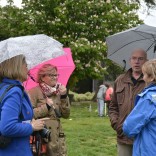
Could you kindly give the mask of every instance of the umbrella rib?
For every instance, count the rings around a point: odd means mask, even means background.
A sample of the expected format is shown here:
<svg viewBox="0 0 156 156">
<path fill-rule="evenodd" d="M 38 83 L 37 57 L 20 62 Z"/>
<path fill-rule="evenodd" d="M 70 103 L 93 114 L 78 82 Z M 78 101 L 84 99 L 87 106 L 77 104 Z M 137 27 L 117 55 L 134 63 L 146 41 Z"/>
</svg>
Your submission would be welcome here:
<svg viewBox="0 0 156 156">
<path fill-rule="evenodd" d="M 146 51 L 148 53 L 149 50 L 153 47 L 154 47 L 153 56 L 154 59 L 154 54 L 156 50 L 155 46 L 156 46 L 153 42 L 151 45 Z"/>
<path fill-rule="evenodd" d="M 152 45 L 155 45 L 156 46 L 156 39 L 153 34 L 150 34 L 153 38 L 154 42 L 151 40 L 153 42 L 150 46 L 146 51 L 146 52 L 152 48 L 153 46 Z M 147 38 L 139 33 L 138 34 L 136 30 L 136 33 L 146 39 L 147 39 Z M 143 32 L 146 34 L 147 34 L 149 33 Z M 152 52 L 155 53 L 155 50 Z M 140 32 L 139 30 L 138 32 Z M 155 44 L 154 44 L 154 43 L 155 43 Z"/>
<path fill-rule="evenodd" d="M 156 40 L 156 39 L 153 34 L 152 35 L 155 42 Z"/>
<path fill-rule="evenodd" d="M 147 52 L 153 47 L 154 43 L 152 43 L 148 48 L 146 51 Z"/>
<path fill-rule="evenodd" d="M 135 31 L 135 30 L 133 31 L 142 37 L 146 39 L 150 39 L 149 40 L 153 42 L 153 40 L 150 40 L 152 38 L 147 38 L 139 33 L 141 31 Z M 150 34 L 153 38 L 154 40 L 155 42 L 156 40 L 156 39 L 153 34 Z M 146 34 L 147 34 L 149 33 L 143 32 Z"/>
<path fill-rule="evenodd" d="M 111 54 L 109 56 L 113 55 L 115 53 L 120 50 L 124 47 L 134 42 L 135 42 L 148 39 L 149 38 L 144 38 L 146 39 L 141 39 L 133 41 L 130 42 L 121 47 L 115 51 Z"/>
</svg>

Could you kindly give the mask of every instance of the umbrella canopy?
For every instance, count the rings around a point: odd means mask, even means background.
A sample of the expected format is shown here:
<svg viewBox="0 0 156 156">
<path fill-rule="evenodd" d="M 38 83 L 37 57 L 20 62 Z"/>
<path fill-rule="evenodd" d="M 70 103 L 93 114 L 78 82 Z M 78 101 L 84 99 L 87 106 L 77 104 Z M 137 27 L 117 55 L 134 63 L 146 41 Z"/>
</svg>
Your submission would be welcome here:
<svg viewBox="0 0 156 156">
<path fill-rule="evenodd" d="M 136 49 L 140 48 L 146 51 L 148 59 L 155 58 L 156 56 L 156 27 L 154 27 L 143 24 L 143 25 L 138 26 L 127 30 L 113 35 L 106 38 L 107 47 L 108 47 L 107 57 L 114 62 L 123 67 L 127 70 L 130 68 L 129 63 L 129 59 L 131 54 L 134 49 Z"/>
<path fill-rule="evenodd" d="M 64 48 L 65 55 L 55 58 L 38 65 L 31 69 L 30 68 L 29 75 L 35 80 L 31 80 L 33 79 L 29 77 L 28 78 L 24 83 L 24 86 L 26 90 L 29 90 L 34 87 L 38 85 L 39 84 L 35 82 L 37 77 L 37 73 L 41 66 L 45 64 L 51 64 L 57 67 L 59 76 L 58 81 L 60 83 L 66 86 L 67 83 L 70 76 L 74 70 L 75 69 L 75 65 L 73 61 L 71 52 L 70 48 Z"/>
<path fill-rule="evenodd" d="M 63 48 L 61 43 L 55 40 L 54 39 L 43 34 L 38 34 L 40 35 L 21 36 L 21 37 L 10 38 L 0 42 L 0 63 L 15 56 L 22 54 L 25 55 L 29 69 L 39 64 L 52 58 L 55 58 L 64 54 Z"/>
</svg>

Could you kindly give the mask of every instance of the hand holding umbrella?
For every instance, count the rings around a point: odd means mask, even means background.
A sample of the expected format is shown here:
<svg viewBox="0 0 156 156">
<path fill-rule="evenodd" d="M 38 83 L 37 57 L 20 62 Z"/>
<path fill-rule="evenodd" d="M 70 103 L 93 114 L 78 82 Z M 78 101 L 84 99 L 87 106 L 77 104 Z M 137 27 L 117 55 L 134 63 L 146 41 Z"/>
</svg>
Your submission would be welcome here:
<svg viewBox="0 0 156 156">
<path fill-rule="evenodd" d="M 46 98 L 46 102 L 49 106 L 50 107 L 53 109 L 54 109 L 55 113 L 57 116 L 58 117 L 60 118 L 61 116 L 60 112 L 56 109 L 53 103 L 53 100 L 47 97 Z"/>
<path fill-rule="evenodd" d="M 67 91 L 66 87 L 64 85 L 60 85 L 58 89 L 58 90 L 61 96 L 62 95 L 66 95 Z"/>
</svg>

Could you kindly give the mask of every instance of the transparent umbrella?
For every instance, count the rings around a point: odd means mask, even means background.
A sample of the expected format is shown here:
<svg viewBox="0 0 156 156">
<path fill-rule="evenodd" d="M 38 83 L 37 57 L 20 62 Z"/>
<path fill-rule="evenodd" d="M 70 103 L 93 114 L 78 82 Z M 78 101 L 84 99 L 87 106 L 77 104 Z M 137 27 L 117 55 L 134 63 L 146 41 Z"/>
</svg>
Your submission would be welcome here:
<svg viewBox="0 0 156 156">
<path fill-rule="evenodd" d="M 33 35 L 16 37 L 7 39 L 0 42 L 0 63 L 15 56 L 22 54 L 25 55 L 27 61 L 28 67 L 29 68 L 31 68 L 45 61 L 49 61 L 48 60 L 65 54 L 62 47 L 63 45 L 59 42 L 51 37 L 48 36 L 43 34 L 39 34 L 37 35 Z"/>
</svg>

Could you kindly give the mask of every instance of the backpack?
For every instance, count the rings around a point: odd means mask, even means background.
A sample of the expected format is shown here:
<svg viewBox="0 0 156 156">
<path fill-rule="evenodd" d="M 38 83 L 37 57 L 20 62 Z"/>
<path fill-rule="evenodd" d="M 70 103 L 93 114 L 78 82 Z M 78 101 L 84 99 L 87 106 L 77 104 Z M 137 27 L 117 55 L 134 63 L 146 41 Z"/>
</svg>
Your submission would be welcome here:
<svg viewBox="0 0 156 156">
<path fill-rule="evenodd" d="M 8 85 L 5 89 L 0 98 L 0 121 L 1 119 L 1 113 L 3 105 L 2 103 L 1 103 L 7 92 L 12 88 L 16 86 L 18 86 L 23 92 L 23 90 L 22 86 L 18 85 L 10 84 L 11 85 L 5 84 L 1 85 L 0 88 L 1 90 L 4 86 Z M 11 138 L 3 136 L 0 134 L 0 148 L 3 149 L 7 147 L 10 143 L 11 142 Z M 20 118 L 22 118 L 23 114 L 22 116 L 22 112 L 20 115 Z"/>
</svg>

